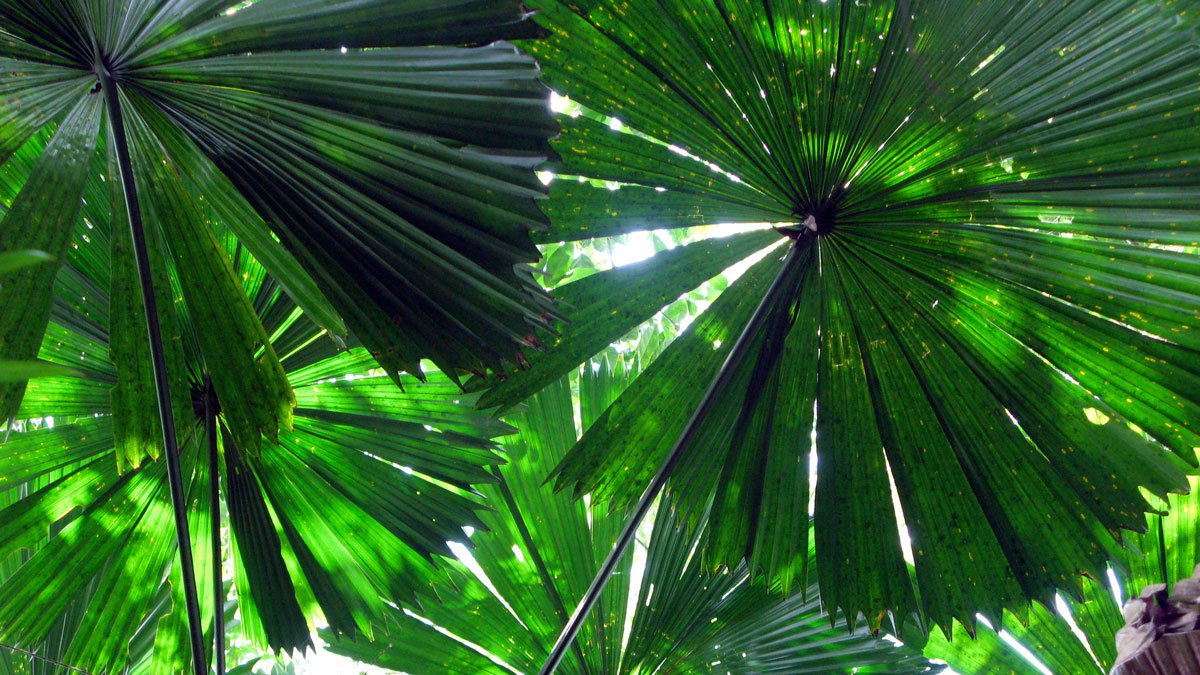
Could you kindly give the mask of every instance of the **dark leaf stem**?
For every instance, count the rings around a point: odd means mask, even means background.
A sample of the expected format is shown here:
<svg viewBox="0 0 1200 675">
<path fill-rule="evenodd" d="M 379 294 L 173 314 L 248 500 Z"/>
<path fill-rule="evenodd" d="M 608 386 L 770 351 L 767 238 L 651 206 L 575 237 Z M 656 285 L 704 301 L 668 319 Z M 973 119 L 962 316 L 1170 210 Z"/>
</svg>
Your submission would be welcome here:
<svg viewBox="0 0 1200 675">
<path fill-rule="evenodd" d="M 214 662 L 216 675 L 223 675 L 226 671 L 225 653 L 224 598 L 224 589 L 222 575 L 220 490 L 219 481 L 220 474 L 216 419 L 219 408 L 216 391 L 209 376 L 205 374 L 203 383 L 205 395 L 205 428 L 208 445 L 209 466 L 211 540 L 213 577 L 214 647 Z"/>
<path fill-rule="evenodd" d="M 513 518 L 526 549 L 530 552 L 531 558 L 560 620 L 565 623 L 569 621 L 567 611 L 557 587 L 549 570 L 526 523 L 512 492 L 499 470 L 494 467 L 493 472 L 498 480 L 497 486 Z M 584 672 L 588 672 L 587 661 L 578 643 L 574 643 L 574 649 Z"/>
<path fill-rule="evenodd" d="M 1169 588 L 1170 582 L 1168 571 L 1167 558 L 1167 550 L 1165 540 L 1165 528 L 1164 517 L 1161 512 L 1158 517 L 1158 528 L 1159 560 L 1162 579 L 1162 583 Z"/>
<path fill-rule="evenodd" d="M 793 263 L 802 258 L 801 253 L 812 241 L 812 230 L 806 229 L 792 243 L 775 279 L 739 336 L 695 411 L 657 472 L 642 495 L 609 554 L 562 632 L 540 671 L 541 675 L 548 675 L 554 672 L 564 657 L 567 649 L 574 641 L 591 609 L 596 603 L 618 563 L 627 551 L 642 521 L 661 492 L 721 392 L 732 378 L 738 367 L 752 350 L 754 338 L 779 304 L 780 297 L 791 290 L 786 283 Z"/>
<path fill-rule="evenodd" d="M 104 92 L 117 156 L 120 177 L 132 238 L 145 311 L 159 411 L 180 559 L 194 668 L 197 673 L 207 673 L 200 613 L 179 452 L 169 389 L 168 378 L 156 299 L 153 288 L 149 256 L 117 86 L 106 66 L 97 58 L 96 71 Z"/>
</svg>

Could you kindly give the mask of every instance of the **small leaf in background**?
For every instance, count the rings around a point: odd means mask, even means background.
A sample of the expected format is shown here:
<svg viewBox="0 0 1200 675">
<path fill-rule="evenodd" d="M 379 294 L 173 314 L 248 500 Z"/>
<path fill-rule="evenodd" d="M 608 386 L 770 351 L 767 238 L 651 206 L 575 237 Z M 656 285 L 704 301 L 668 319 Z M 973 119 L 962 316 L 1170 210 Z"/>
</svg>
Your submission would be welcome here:
<svg viewBox="0 0 1200 675">
<path fill-rule="evenodd" d="M 15 383 L 36 378 L 61 377 L 86 377 L 86 374 L 77 369 L 56 364 L 39 361 L 22 361 L 0 360 L 0 382 L 7 383 Z"/>
<path fill-rule="evenodd" d="M 9 274 L 23 268 L 42 263 L 46 263 L 50 262 L 54 259 L 51 255 L 41 251 L 33 250 L 26 250 L 24 251 L 15 251 L 0 253 L 0 276 Z"/>
</svg>

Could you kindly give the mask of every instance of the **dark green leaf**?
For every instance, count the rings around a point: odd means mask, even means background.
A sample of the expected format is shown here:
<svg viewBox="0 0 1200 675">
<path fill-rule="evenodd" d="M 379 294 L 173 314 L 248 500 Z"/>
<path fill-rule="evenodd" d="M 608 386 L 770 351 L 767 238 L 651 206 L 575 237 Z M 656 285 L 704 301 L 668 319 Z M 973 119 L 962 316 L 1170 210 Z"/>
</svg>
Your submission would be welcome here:
<svg viewBox="0 0 1200 675">
<path fill-rule="evenodd" d="M 32 249 L 45 251 L 54 258 L 56 264 L 44 264 L 0 274 L 0 305 L 5 307 L 0 323 L 0 358 L 7 360 L 23 360 L 35 357 L 49 319 L 53 292 L 53 278 L 64 261 L 70 244 L 72 227 L 80 207 L 80 195 L 89 170 L 99 131 L 100 115 L 99 98 L 93 97 L 80 100 L 63 121 L 17 197 L 0 222 L 0 253 Z M 0 384 L 0 419 L 10 418 L 16 413 L 25 390 L 21 383 Z"/>
<path fill-rule="evenodd" d="M 815 527 L 823 601 L 877 625 L 887 610 L 948 629 L 955 619 L 971 627 L 979 611 L 999 622 L 1005 608 L 1026 617 L 1028 598 L 1052 604 L 1057 591 L 1080 597 L 1080 572 L 1101 579 L 1156 497 L 1187 489 L 1182 475 L 1200 447 L 1198 268 L 1200 128 L 1196 124 L 1200 47 L 1180 8 L 1138 0 L 1096 0 L 1074 3 L 882 3 L 533 0 L 549 38 L 527 44 L 545 67 L 547 83 L 572 102 L 555 164 L 549 242 L 714 222 L 773 220 L 780 235 L 818 234 L 818 271 L 798 297 L 779 296 L 768 317 L 793 316 L 794 352 L 780 354 L 774 328 L 750 334 L 752 368 L 739 364 L 668 486 L 693 525 L 713 505 L 704 557 L 729 567 L 743 556 L 785 585 L 806 563 L 793 526 L 810 495 L 799 465 L 809 444 L 799 410 L 817 409 Z M 738 336 L 767 281 L 753 270 L 737 281 L 615 402 L 556 470 L 558 485 L 622 507 L 640 495 L 722 361 L 694 346 L 696 332 L 722 321 L 722 346 Z M 900 554 L 904 534 L 911 535 L 915 595 Z M 786 448 L 787 468 L 762 469 L 774 453 L 766 438 Z M 768 491 L 767 476 L 787 475 L 793 487 Z M 767 431 L 783 416 L 792 427 L 777 441 Z M 795 312 L 809 292 L 818 294 L 821 306 Z M 747 309 L 730 313 L 728 297 L 738 297 Z"/>
<path fill-rule="evenodd" d="M 510 418 L 521 431 L 506 444 L 514 460 L 498 470 L 499 484 L 481 487 L 496 509 L 480 515 L 487 529 L 471 535 L 472 558 L 495 590 L 491 590 L 463 564 L 451 567 L 434 603 L 390 612 L 386 628 L 378 631 L 374 641 L 335 639 L 331 631 L 323 632 L 331 651 L 385 667 L 436 672 L 531 672 L 540 665 L 571 608 L 616 537 L 623 522 L 553 491 L 540 480 L 546 471 L 559 462 L 576 437 L 570 382 L 562 377 L 528 400 L 528 407 Z M 622 560 L 576 645 L 567 654 L 562 671 L 589 673 L 644 672 L 710 672 L 717 666 L 734 673 L 821 673 L 846 671 L 902 673 L 937 672 L 915 650 L 875 640 L 862 631 L 851 632 L 822 612 L 814 589 L 810 600 L 785 596 L 749 580 L 745 569 L 710 575 L 699 556 L 690 555 L 699 534 L 685 526 L 668 498 L 661 505 L 653 529 L 644 529 L 641 536 L 648 537 L 643 574 L 638 582 L 630 555 Z M 578 384 L 583 425 L 589 425 L 635 375 L 623 362 L 603 360 L 585 368 Z"/>
</svg>

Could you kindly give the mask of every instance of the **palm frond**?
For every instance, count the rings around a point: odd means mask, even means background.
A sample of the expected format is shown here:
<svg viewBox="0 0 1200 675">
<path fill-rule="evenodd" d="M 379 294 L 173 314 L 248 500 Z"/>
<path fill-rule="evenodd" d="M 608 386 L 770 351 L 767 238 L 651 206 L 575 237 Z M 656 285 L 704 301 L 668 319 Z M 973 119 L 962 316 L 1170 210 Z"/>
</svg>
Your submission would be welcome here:
<svg viewBox="0 0 1200 675">
<path fill-rule="evenodd" d="M 229 227 L 306 312 L 338 339 L 351 330 L 391 373 L 419 373 L 418 359 L 430 358 L 449 374 L 505 370 L 550 309 L 549 301 L 519 268 L 539 257 L 529 232 L 546 226 L 535 202 L 544 192 L 532 169 L 548 152 L 547 139 L 556 132 L 534 61 L 499 39 L 531 37 L 539 32 L 516 0 L 463 0 L 453 3 L 411 3 L 401 7 L 379 0 L 344 3 L 261 1 L 242 8 L 234 0 L 178 2 L 56 0 L 34 8 L 18 1 L 1 3 L 4 119 L 0 120 L 0 162 L 6 175 L 2 251 L 41 248 L 58 262 L 10 276 L 2 298 L 23 300 L 0 327 L 0 357 L 19 360 L 35 355 L 51 311 L 53 280 L 80 239 L 75 227 L 121 208 L 119 193 L 105 194 L 100 111 L 102 98 L 91 94 L 100 67 L 114 77 L 132 124 L 135 165 L 146 219 L 161 237 L 157 253 L 168 253 L 208 359 L 242 376 L 217 375 L 225 397 L 237 397 L 237 385 L 256 394 L 242 402 L 234 434 L 249 449 L 287 423 L 289 394 L 272 357 L 250 365 L 266 342 L 251 315 L 240 309 L 225 336 L 207 308 L 242 305 L 231 292 L 227 264 L 199 229 Z M 0 416 L 15 414 L 23 389 L 6 384 Z M 135 306 L 123 286 L 113 302 Z M 221 340 L 247 349 L 216 349 Z M 88 180 L 99 174 L 101 191 Z"/>
<path fill-rule="evenodd" d="M 220 415 L 222 474 L 243 634 L 265 649 L 289 651 L 307 646 L 317 616 L 338 632 L 369 636 L 391 611 L 390 600 L 412 604 L 432 593 L 431 580 L 439 575 L 437 559 L 452 555 L 446 544 L 466 525 L 483 528 L 476 486 L 496 481 L 491 469 L 502 461 L 491 438 L 512 432 L 506 424 L 469 408 L 476 395 L 464 394 L 446 375 L 402 376 L 402 391 L 360 345 L 347 352 L 321 337 L 322 332 L 248 254 L 240 256 L 230 276 L 247 282 L 236 290 L 261 310 L 255 316 L 273 331 L 298 404 L 293 425 L 253 452 L 239 445 L 226 410 Z M 117 462 L 120 417 L 109 394 L 112 379 L 51 377 L 32 381 L 20 415 L 0 445 L 0 493 L 5 499 L 0 518 L 0 559 L 17 563 L 0 577 L 5 600 L 0 608 L 0 642 L 43 654 L 54 653 L 64 663 L 90 671 L 119 670 L 135 660 L 130 647 L 140 640 L 145 667 L 171 673 L 190 664 L 180 573 L 161 461 Z M 190 522 L 201 598 L 212 595 L 208 463 L 202 459 L 206 440 L 188 395 L 181 433 Z M 112 369 L 107 350 L 69 354 L 50 335 L 41 354 L 46 361 L 74 360 L 82 372 Z M 70 612 L 80 612 L 68 643 L 55 648 L 48 640 Z M 184 336 L 194 332 L 188 317 L 173 316 Z M 148 578 L 170 580 L 166 596 Z M 211 609 L 205 602 L 202 619 L 211 634 Z M 177 345 L 185 361 L 189 347 Z M 110 344 L 102 330 L 98 344 Z"/>
<path fill-rule="evenodd" d="M 1032 598 L 1050 606 L 1057 590 L 1078 596 L 1081 573 L 1101 578 L 1125 531 L 1145 530 L 1143 488 L 1159 497 L 1188 489 L 1183 477 L 1200 445 L 1200 387 L 1195 306 L 1200 304 L 1199 210 L 1198 44 L 1179 18 L 1188 11 L 1142 0 L 1048 3 L 613 2 L 530 2 L 550 37 L 529 43 L 557 94 L 570 101 L 547 207 L 553 225 L 539 239 L 548 242 L 723 222 L 773 222 L 781 240 L 815 227 L 817 240 L 791 271 L 793 290 L 752 338 L 756 346 L 707 418 L 668 487 L 693 523 L 719 504 L 699 554 L 714 570 L 748 560 L 752 571 L 795 591 L 807 556 L 808 432 L 815 423 L 817 460 L 814 530 L 822 598 L 829 609 L 879 629 L 889 613 L 900 622 L 915 610 L 947 632 L 955 619 L 973 632 L 978 612 L 999 624 L 1005 608 L 1022 612 Z M 598 420 L 555 470 L 558 487 L 621 507 L 637 498 L 666 455 L 781 263 L 773 252 L 731 285 Z M 509 404 L 587 359 L 589 331 L 622 335 L 655 311 L 649 300 L 634 312 L 619 272 L 586 284 L 595 305 L 566 308 L 565 350 L 531 357 L 531 368 L 492 390 L 488 402 Z M 637 274 L 690 285 L 682 254 L 644 262 Z M 911 535 L 913 577 L 906 568 L 897 516 Z M 1094 425 L 1096 414 L 1118 423 Z"/>
<path fill-rule="evenodd" d="M 1196 549 L 1197 511 L 1200 507 L 1200 494 L 1197 490 L 1197 479 L 1191 478 L 1192 493 L 1185 496 L 1171 495 L 1160 507 L 1167 513 L 1147 515 L 1147 533 L 1130 535 L 1129 549 L 1115 561 L 1112 579 L 1118 582 L 1117 590 L 1110 586 L 1108 578 L 1084 581 L 1082 596 L 1063 598 L 1063 603 L 1052 612 L 1036 605 L 1028 617 L 1007 616 L 1002 628 L 1053 672 L 1106 673 L 1112 669 L 1116 656 L 1115 634 L 1126 624 L 1113 590 L 1126 600 L 1140 596 L 1145 587 L 1189 578 L 1200 561 Z M 993 672 L 1004 668 L 1018 670 L 1029 662 L 1010 644 L 997 636 L 998 627 L 981 627 L 978 644 L 961 638 L 950 641 L 939 635 L 932 635 L 924 651 L 927 656 L 945 661 L 960 672 Z"/>
<path fill-rule="evenodd" d="M 127 134 L 147 237 L 175 422 L 180 431 L 191 532 L 209 533 L 209 485 L 223 472 L 244 630 L 256 643 L 279 651 L 303 648 L 318 616 L 338 631 L 367 634 L 390 609 L 381 597 L 413 603 L 428 587 L 449 539 L 465 525 L 480 526 L 476 483 L 495 481 L 496 437 L 510 428 L 464 407 L 475 400 L 455 386 L 464 374 L 507 370 L 551 303 L 524 268 L 539 255 L 529 232 L 546 227 L 536 203 L 545 193 L 534 172 L 556 130 L 534 61 L 503 40 L 541 34 L 517 0 L 389 1 L 92 0 L 0 1 L 0 255 L 42 249 L 52 262 L 22 269 L 0 265 L 0 418 L 4 423 L 0 548 L 19 565 L 4 571 L 0 642 L 60 656 L 66 664 L 113 672 L 133 663 L 158 673 L 186 667 L 189 645 L 178 550 L 173 546 L 143 305 L 117 165 L 115 105 L 105 114 L 97 80 L 112 85 Z M 220 408 L 220 467 L 208 468 L 197 407 L 210 376 Z M 210 543 L 198 535 L 192 543 L 202 597 L 213 589 Z M 64 645 L 51 636 L 71 612 L 80 613 Z M 130 640 L 154 659 L 134 659 Z M 201 616 L 211 632 L 212 609 Z"/>
<path fill-rule="evenodd" d="M 498 484 L 480 487 L 496 510 L 480 515 L 487 529 L 471 535 L 473 565 L 449 566 L 437 599 L 417 607 L 396 608 L 374 641 L 327 638 L 332 651 L 388 668 L 434 672 L 532 672 L 542 663 L 573 602 L 587 588 L 592 571 L 614 543 L 622 521 L 552 490 L 540 478 L 562 458 L 577 436 L 569 381 L 561 377 L 532 398 L 509 419 L 521 431 L 505 443 L 512 462 L 498 469 Z M 814 584 L 807 599 L 751 582 L 745 567 L 719 574 L 708 573 L 698 556 L 689 555 L 698 541 L 694 530 L 687 527 L 668 497 L 663 501 L 643 552 L 625 556 L 576 646 L 562 666 L 566 673 L 688 672 L 785 673 L 824 673 L 857 668 L 859 672 L 917 673 L 937 671 L 911 647 L 893 645 L 834 621 L 821 609 Z M 624 358 L 610 353 L 582 371 L 578 385 L 583 424 L 588 426 L 634 374 Z"/>
</svg>

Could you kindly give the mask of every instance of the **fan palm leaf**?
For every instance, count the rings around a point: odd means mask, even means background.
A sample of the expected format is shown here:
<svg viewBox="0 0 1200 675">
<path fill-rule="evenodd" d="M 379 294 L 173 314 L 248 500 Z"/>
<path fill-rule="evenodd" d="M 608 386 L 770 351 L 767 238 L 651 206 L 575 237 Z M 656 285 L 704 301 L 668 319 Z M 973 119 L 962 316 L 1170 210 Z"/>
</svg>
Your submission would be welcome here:
<svg viewBox="0 0 1200 675">
<path fill-rule="evenodd" d="M 56 263 L 5 275 L 0 359 L 26 359 L 36 354 L 52 312 L 54 279 L 86 234 L 87 212 L 124 209 L 116 179 L 116 172 L 98 77 L 111 77 L 118 89 L 145 220 L 155 229 L 153 254 L 171 262 L 217 388 L 227 403 L 233 434 L 249 450 L 287 424 L 292 401 L 279 365 L 264 336 L 205 225 L 208 220 L 230 228 L 306 312 L 337 338 L 352 331 L 390 373 L 419 373 L 419 358 L 432 358 L 449 376 L 500 368 L 547 312 L 547 302 L 519 267 L 538 258 L 529 231 L 545 227 L 535 201 L 543 192 L 531 169 L 547 153 L 546 138 L 555 132 L 533 61 L 499 39 L 533 36 L 538 30 L 516 0 L 393 3 L 380 0 L 257 1 L 67 0 L 33 3 L 14 0 L 0 3 L 0 102 L 0 163 L 4 171 L 0 251 L 40 248 Z M 122 326 L 141 308 L 126 282 L 133 252 L 114 239 L 114 323 Z M 114 353 L 116 367 L 136 373 L 144 349 L 132 344 L 133 333 Z M 0 417 L 9 418 L 19 405 L 24 387 L 14 383 L 2 389 Z"/>
<path fill-rule="evenodd" d="M 1116 659 L 1115 633 L 1126 624 L 1107 579 L 1085 581 L 1082 599 L 1064 598 L 1066 614 L 1035 607 L 1027 624 L 1007 619 L 1003 626 L 1045 666 L 1055 673 L 1109 673 Z M 1114 561 L 1118 593 L 1125 599 L 1139 597 L 1146 586 L 1168 583 L 1191 577 L 1200 559 L 1197 548 L 1200 507 L 1200 492 L 1196 491 L 1197 479 L 1191 478 L 1192 493 L 1185 496 L 1172 495 L 1161 505 L 1166 515 L 1147 515 L 1147 533 L 1130 535 L 1130 550 Z M 995 629 L 981 626 L 978 642 L 962 640 L 948 641 L 934 634 L 925 648 L 926 655 L 945 661 L 960 672 L 1024 672 L 1030 663 L 1009 643 L 999 638 Z"/>
<path fill-rule="evenodd" d="M 457 589 L 457 595 L 443 594 L 443 602 L 394 611 L 387 627 L 373 641 L 330 638 L 329 649 L 362 661 L 409 672 L 533 672 L 543 660 L 568 612 L 568 603 L 588 586 L 593 568 L 611 547 L 621 523 L 544 485 L 542 478 L 562 457 L 577 437 L 570 384 L 564 377 L 529 399 L 527 408 L 509 419 L 521 432 L 504 442 L 512 462 L 498 469 L 499 483 L 480 487 L 496 509 L 480 516 L 489 529 L 472 535 L 474 571 L 464 564 L 449 566 L 445 583 Z M 751 583 L 744 568 L 711 575 L 691 552 L 696 535 L 680 522 L 668 496 L 661 504 L 643 554 L 625 556 L 599 610 L 584 627 L 584 638 L 563 664 L 564 673 L 707 673 L 795 673 L 862 672 L 912 673 L 937 671 L 915 649 L 872 638 L 865 630 L 849 631 L 842 620 L 834 625 L 821 609 L 813 587 L 808 598 L 787 597 L 761 584 Z M 583 425 L 588 425 L 631 378 L 631 360 L 611 352 L 584 370 L 578 384 Z"/>
<path fill-rule="evenodd" d="M 1144 530 L 1145 488 L 1157 496 L 1183 491 L 1200 443 L 1199 305 L 1200 162 L 1200 48 L 1175 7 L 1139 0 L 1068 2 L 644 2 L 535 0 L 530 3 L 551 37 L 529 44 L 553 88 L 569 102 L 546 210 L 553 224 L 538 241 L 570 241 L 643 230 L 731 222 L 772 222 L 772 230 L 690 245 L 632 268 L 603 272 L 555 290 L 571 322 L 543 340 L 553 347 L 482 397 L 483 405 L 512 406 L 659 311 L 665 302 L 753 250 L 780 244 L 741 276 L 611 405 L 553 472 L 558 487 L 621 507 L 636 499 L 664 460 L 774 279 L 788 290 L 751 329 L 750 347 L 688 444 L 667 488 L 692 523 L 710 515 L 699 555 L 709 567 L 735 569 L 743 561 L 787 590 L 801 589 L 809 542 L 807 503 L 815 498 L 814 532 L 822 600 L 830 610 L 879 628 L 887 616 L 921 615 L 948 632 L 955 618 L 973 632 L 978 612 L 999 623 L 1004 607 L 1023 614 L 1030 598 L 1051 604 L 1057 589 L 1078 597 L 1081 573 L 1101 578 L 1124 530 Z M 898 515 L 910 536 L 913 574 L 907 568 Z M 1145 436 L 1120 423 L 1095 425 L 1095 415 L 1136 424 Z"/>
<path fill-rule="evenodd" d="M 215 480 L 203 456 L 196 403 L 214 396 L 220 405 L 220 455 L 247 633 L 276 650 L 304 646 L 317 614 L 340 631 L 369 631 L 383 596 L 409 598 L 422 587 L 451 530 L 476 521 L 471 484 L 492 478 L 485 468 L 498 461 L 487 438 L 508 428 L 456 408 L 460 373 L 495 370 L 518 349 L 549 306 L 521 266 L 538 258 L 529 231 L 545 226 L 535 201 L 544 191 L 531 170 L 549 151 L 545 139 L 555 131 L 533 61 L 502 40 L 539 34 L 517 0 L 394 3 L 377 0 L 153 0 L 24 2 L 0 0 L 0 252 L 44 249 L 53 263 L 0 273 L 0 358 L 8 372 L 0 386 L 0 419 L 8 421 L 0 486 L 17 500 L 4 513 L 4 551 L 36 550 L 5 582 L 0 640 L 35 649 L 69 610 L 83 613 L 62 659 L 92 669 L 119 669 L 129 661 L 127 641 L 144 621 L 154 626 L 156 667 L 172 669 L 187 650 L 178 549 L 170 544 L 162 455 L 164 447 L 151 355 L 161 353 L 173 408 L 162 414 L 181 430 L 191 532 L 208 530 L 208 490 Z M 48 363 L 72 365 L 86 378 L 24 381 L 39 372 L 11 370 L 38 355 Z M 148 224 L 148 271 L 127 226 L 138 217 Z M 170 611 L 152 616 L 158 583 L 170 580 Z M 440 367 L 427 387 L 416 387 L 426 356 Z M 163 344 L 146 344 L 147 317 L 162 326 Z M 197 542 L 192 553 L 203 569 L 212 553 Z M 45 418 L 48 426 L 31 430 L 22 420 Z M 83 599 L 88 583 L 103 591 Z"/>
<path fill-rule="evenodd" d="M 330 341 L 226 228 L 214 229 L 218 251 L 231 260 L 231 274 L 270 339 L 297 402 L 292 425 L 252 450 L 238 442 L 227 407 L 218 416 L 221 479 L 243 633 L 265 649 L 288 651 L 307 647 L 317 617 L 336 632 L 368 635 L 390 614 L 390 601 L 413 603 L 433 592 L 437 557 L 452 555 L 447 545 L 467 525 L 482 527 L 475 485 L 495 481 L 491 468 L 502 461 L 491 438 L 512 431 L 506 424 L 469 408 L 473 398 L 440 372 L 401 376 L 402 390 L 361 345 L 347 351 Z M 46 364 L 70 364 L 86 377 L 50 377 L 31 381 L 17 417 L 0 444 L 0 561 L 0 642 L 92 672 L 118 672 L 135 662 L 136 646 L 154 655 L 142 665 L 151 672 L 179 672 L 189 665 L 188 626 L 163 461 L 122 462 L 116 392 L 107 322 L 90 320 L 111 304 L 101 285 L 72 265 L 66 268 L 92 289 L 80 309 L 66 306 L 61 276 L 56 320 L 39 353 Z M 183 368 L 180 438 L 200 598 L 213 596 L 209 465 L 203 424 L 205 393 L 199 376 L 200 350 L 190 315 L 176 315 L 170 344 Z M 106 221 L 96 221 L 90 235 L 99 243 L 114 235 Z M 201 615 L 208 637 L 213 629 L 211 607 L 206 602 Z"/>
</svg>

